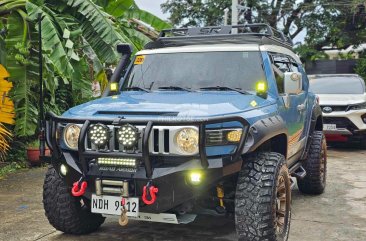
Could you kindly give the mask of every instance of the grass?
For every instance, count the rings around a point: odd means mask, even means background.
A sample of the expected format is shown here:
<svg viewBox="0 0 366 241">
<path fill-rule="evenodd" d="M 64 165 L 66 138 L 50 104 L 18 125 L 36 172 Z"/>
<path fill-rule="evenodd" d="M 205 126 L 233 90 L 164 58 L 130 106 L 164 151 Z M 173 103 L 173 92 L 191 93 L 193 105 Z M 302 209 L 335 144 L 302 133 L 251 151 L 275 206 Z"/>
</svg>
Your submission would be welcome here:
<svg viewBox="0 0 366 241">
<path fill-rule="evenodd" d="M 0 168 L 0 180 L 7 176 L 9 174 L 16 172 L 18 170 L 24 169 L 28 167 L 27 166 L 26 163 L 20 162 L 12 162 L 10 163 L 0 163 L 4 165 L 1 167 Z"/>
</svg>

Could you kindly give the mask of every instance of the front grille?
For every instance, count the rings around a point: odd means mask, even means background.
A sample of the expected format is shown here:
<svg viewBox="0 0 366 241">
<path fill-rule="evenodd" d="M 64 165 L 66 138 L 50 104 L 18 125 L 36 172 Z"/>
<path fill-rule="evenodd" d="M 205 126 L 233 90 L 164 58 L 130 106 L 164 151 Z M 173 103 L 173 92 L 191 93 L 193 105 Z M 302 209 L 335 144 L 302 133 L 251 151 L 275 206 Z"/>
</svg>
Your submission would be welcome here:
<svg viewBox="0 0 366 241">
<path fill-rule="evenodd" d="M 223 138 L 224 138 L 222 130 L 213 131 L 207 131 L 206 140 L 206 144 L 209 145 L 221 145 L 223 142 Z"/>
<path fill-rule="evenodd" d="M 151 154 L 159 155 L 163 155 L 176 154 L 182 155 L 180 151 L 176 147 L 174 144 L 174 137 L 177 132 L 182 128 L 197 128 L 193 126 L 154 126 L 151 132 L 149 140 L 149 149 Z M 133 152 L 142 153 L 142 134 L 145 130 L 145 126 L 136 126 L 139 132 L 139 139 L 136 148 L 133 150 L 125 150 L 122 145 L 118 142 L 117 134 L 120 127 L 118 126 L 108 125 L 108 128 L 111 130 L 110 139 L 106 146 L 102 149 L 98 149 L 96 146 L 91 143 L 87 133 L 85 144 L 86 150 L 96 150 L 110 152 Z"/>
<path fill-rule="evenodd" d="M 337 128 L 343 128 L 347 129 L 351 131 L 357 130 L 358 129 L 348 118 L 344 117 L 323 117 L 323 120 L 324 124 L 336 124 Z"/>
<path fill-rule="evenodd" d="M 332 112 L 344 112 L 348 110 L 349 106 L 321 106 L 322 111 L 324 107 L 328 107 L 332 108 Z"/>
<path fill-rule="evenodd" d="M 170 130 L 164 127 L 154 127 L 152 131 L 152 136 L 150 136 L 150 150 L 154 150 L 151 152 L 154 154 L 169 154 L 170 149 L 169 145 L 170 141 Z"/>
</svg>

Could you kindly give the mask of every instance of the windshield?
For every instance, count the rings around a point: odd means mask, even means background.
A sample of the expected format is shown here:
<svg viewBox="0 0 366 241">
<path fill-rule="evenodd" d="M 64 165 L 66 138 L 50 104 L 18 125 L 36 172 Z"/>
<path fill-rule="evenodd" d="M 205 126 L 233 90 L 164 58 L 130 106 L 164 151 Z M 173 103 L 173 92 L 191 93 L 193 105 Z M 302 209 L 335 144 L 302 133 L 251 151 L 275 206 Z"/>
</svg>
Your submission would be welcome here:
<svg viewBox="0 0 366 241">
<path fill-rule="evenodd" d="M 153 54 L 149 55 L 137 56 L 133 67 L 129 73 L 123 86 L 124 89 L 131 87 L 138 87 L 150 90 L 156 90 L 163 87 L 174 90 L 173 85 L 177 91 L 180 88 L 195 90 L 206 87 L 210 87 L 223 86 L 248 91 L 254 91 L 257 82 L 266 80 L 262 66 L 262 60 L 260 52 L 212 52 Z"/>
<path fill-rule="evenodd" d="M 362 94 L 365 92 L 363 83 L 362 82 L 363 80 L 357 77 L 349 76 L 336 76 L 332 77 L 329 76 L 325 77 L 317 77 L 310 80 L 310 90 L 316 94 Z"/>
</svg>

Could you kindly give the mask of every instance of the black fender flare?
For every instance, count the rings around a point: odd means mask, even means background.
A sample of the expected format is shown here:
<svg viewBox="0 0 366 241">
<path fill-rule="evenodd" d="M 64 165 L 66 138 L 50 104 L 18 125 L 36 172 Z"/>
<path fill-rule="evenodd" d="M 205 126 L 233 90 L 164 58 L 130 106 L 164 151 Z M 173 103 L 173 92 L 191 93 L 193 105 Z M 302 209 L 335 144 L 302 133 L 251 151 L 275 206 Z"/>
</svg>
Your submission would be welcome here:
<svg viewBox="0 0 366 241">
<path fill-rule="evenodd" d="M 273 138 L 282 134 L 286 136 L 286 139 L 288 139 L 288 133 L 287 128 L 285 122 L 281 116 L 277 115 L 263 119 L 259 120 L 253 124 L 250 128 L 246 145 L 245 152 L 247 153 L 255 151 L 259 147 L 264 143 L 269 140 Z M 287 155 L 287 142 L 286 145 L 286 153 L 285 158 Z"/>
<path fill-rule="evenodd" d="M 310 146 L 312 139 L 312 133 L 316 130 L 322 131 L 323 129 L 323 123 L 322 110 L 320 106 L 316 101 L 312 109 L 310 121 L 308 124 L 307 129 L 307 140 L 305 148 L 301 157 L 301 160 L 303 160 L 307 158 L 307 156 Z"/>
</svg>

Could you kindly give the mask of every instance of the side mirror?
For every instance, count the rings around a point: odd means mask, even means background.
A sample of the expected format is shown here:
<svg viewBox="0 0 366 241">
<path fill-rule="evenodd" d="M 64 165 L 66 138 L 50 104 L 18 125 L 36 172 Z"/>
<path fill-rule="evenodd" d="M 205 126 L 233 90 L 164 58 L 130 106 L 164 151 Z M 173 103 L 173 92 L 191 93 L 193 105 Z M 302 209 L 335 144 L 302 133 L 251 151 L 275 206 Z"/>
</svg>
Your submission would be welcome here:
<svg viewBox="0 0 366 241">
<path fill-rule="evenodd" d="M 299 94 L 302 90 L 302 74 L 297 72 L 285 72 L 284 75 L 284 92 L 287 94 Z"/>
</svg>

